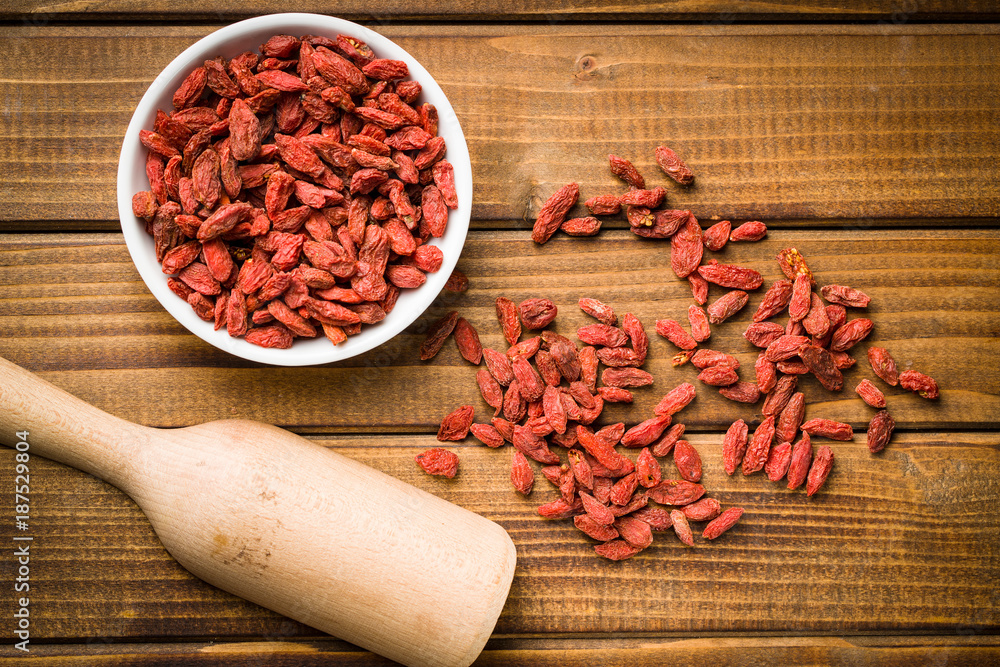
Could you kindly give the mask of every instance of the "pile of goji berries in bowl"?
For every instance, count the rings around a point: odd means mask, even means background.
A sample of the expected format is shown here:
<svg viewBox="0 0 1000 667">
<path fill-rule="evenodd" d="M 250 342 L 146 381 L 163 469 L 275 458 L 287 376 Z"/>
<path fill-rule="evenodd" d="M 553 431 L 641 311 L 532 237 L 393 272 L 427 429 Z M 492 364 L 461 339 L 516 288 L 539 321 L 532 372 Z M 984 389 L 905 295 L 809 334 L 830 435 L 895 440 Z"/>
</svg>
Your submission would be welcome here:
<svg viewBox="0 0 1000 667">
<path fill-rule="evenodd" d="M 293 13 L 257 17 L 226 26 L 191 45 L 157 76 L 138 105 L 125 134 L 118 170 L 117 199 L 125 243 L 144 282 L 163 307 L 188 330 L 217 348 L 249 360 L 286 367 L 341 361 L 379 346 L 413 323 L 437 297 L 453 270 L 464 245 L 471 213 L 472 179 L 468 149 L 458 119 L 444 93 L 424 67 L 393 41 L 358 24 L 329 16 Z"/>
</svg>

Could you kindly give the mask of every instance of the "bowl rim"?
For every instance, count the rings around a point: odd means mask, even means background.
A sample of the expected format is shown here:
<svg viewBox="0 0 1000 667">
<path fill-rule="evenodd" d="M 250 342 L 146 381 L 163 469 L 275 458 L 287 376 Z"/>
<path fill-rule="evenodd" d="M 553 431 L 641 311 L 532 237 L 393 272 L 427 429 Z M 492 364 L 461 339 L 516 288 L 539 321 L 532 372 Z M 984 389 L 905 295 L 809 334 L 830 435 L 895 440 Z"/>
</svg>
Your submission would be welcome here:
<svg viewBox="0 0 1000 667">
<path fill-rule="evenodd" d="M 279 366 L 310 366 L 346 360 L 371 350 L 391 340 L 423 315 L 440 293 L 454 268 L 465 243 L 471 218 L 472 184 L 471 160 L 463 131 L 453 107 L 438 83 L 420 62 L 395 42 L 367 27 L 338 17 L 308 13 L 291 12 L 264 15 L 242 20 L 220 28 L 199 39 L 181 52 L 154 78 L 134 110 L 123 139 L 117 171 L 117 201 L 121 227 L 130 256 L 144 283 L 164 309 L 189 331 L 212 346 L 242 359 Z M 288 349 L 264 348 L 228 335 L 225 327 L 215 331 L 214 325 L 199 318 L 189 304 L 171 291 L 153 250 L 152 237 L 146 233 L 143 222 L 133 214 L 131 201 L 135 193 L 149 188 L 144 168 L 146 151 L 139 141 L 139 130 L 152 128 L 157 108 L 172 109 L 169 100 L 180 83 L 197 63 L 220 55 L 232 57 L 247 50 L 254 50 L 270 36 L 278 34 L 321 34 L 333 37 L 340 33 L 352 35 L 368 43 L 378 57 L 402 60 L 408 64 L 409 78 L 421 84 L 423 99 L 434 104 L 439 115 L 439 135 L 446 139 L 446 158 L 454 166 L 458 208 L 450 211 L 446 235 L 427 241 L 441 248 L 444 256 L 441 268 L 436 273 L 428 273 L 426 282 L 418 288 L 401 290 L 396 306 L 382 322 L 365 326 L 361 332 L 336 346 L 321 334 L 314 340 L 296 338 Z"/>
</svg>

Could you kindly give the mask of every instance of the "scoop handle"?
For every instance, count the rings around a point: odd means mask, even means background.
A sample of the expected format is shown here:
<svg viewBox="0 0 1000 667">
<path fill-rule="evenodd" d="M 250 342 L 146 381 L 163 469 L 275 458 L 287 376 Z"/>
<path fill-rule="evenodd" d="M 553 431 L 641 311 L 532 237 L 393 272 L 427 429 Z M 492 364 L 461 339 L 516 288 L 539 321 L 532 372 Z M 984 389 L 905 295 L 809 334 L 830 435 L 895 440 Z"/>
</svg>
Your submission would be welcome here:
<svg viewBox="0 0 1000 667">
<path fill-rule="evenodd" d="M 0 443 L 13 447 L 22 439 L 16 434 L 26 432 L 31 453 L 71 466 L 105 480 L 126 492 L 130 476 L 127 470 L 131 456 L 148 438 L 150 429 L 111 415 L 79 399 L 32 373 L 0 357 Z"/>
</svg>

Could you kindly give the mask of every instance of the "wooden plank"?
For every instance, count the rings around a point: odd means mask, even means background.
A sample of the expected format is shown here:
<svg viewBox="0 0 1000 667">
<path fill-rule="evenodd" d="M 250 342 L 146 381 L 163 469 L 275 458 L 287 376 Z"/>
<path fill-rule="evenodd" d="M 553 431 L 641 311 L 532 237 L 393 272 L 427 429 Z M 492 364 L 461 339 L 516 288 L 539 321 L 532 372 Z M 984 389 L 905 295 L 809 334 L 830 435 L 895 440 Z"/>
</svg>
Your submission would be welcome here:
<svg viewBox="0 0 1000 667">
<path fill-rule="evenodd" d="M 877 664 L 892 667 L 905 667 L 916 664 L 985 665 L 1000 659 L 1000 648 L 995 637 L 935 636 L 903 637 L 793 637 L 714 637 L 679 639 L 645 637 L 633 639 L 537 638 L 491 639 L 474 666 L 589 667 L 597 658 L 605 665 L 655 664 L 676 660 L 679 653 L 684 655 L 684 664 L 694 667 L 729 666 L 752 664 Z M 309 667 L 325 665 L 396 665 L 333 640 L 311 640 L 289 641 L 274 640 L 259 642 L 184 642 L 151 644 L 43 645 L 32 648 L 32 653 L 57 667 L 135 665 L 143 667 L 174 664 L 227 666 L 268 664 L 277 667 Z M 27 663 L 16 658 L 0 658 L 0 665 Z"/>
<path fill-rule="evenodd" d="M 648 2 L 633 4 L 611 4 L 592 1 L 567 3 L 545 0 L 511 3 L 492 1 L 448 0 L 432 4 L 409 2 L 371 4 L 354 0 L 337 4 L 336 15 L 347 19 L 378 24 L 387 21 L 412 20 L 455 20 L 504 22 L 537 21 L 552 23 L 587 20 L 616 21 L 629 20 L 696 21 L 711 25 L 728 25 L 738 21 L 826 21 L 863 20 L 897 25 L 915 21 L 944 20 L 995 20 L 998 8 L 985 0 L 962 2 L 955 0 L 922 0 L 910 2 L 883 0 L 836 2 L 828 0 L 810 0 L 806 2 L 752 0 L 744 2 L 726 1 Z M 269 0 L 254 0 L 236 5 L 224 2 L 200 2 L 181 0 L 172 3 L 129 0 L 88 1 L 59 4 L 41 0 L 24 0 L 0 11 L 3 20 L 21 20 L 36 25 L 53 21 L 96 20 L 234 20 L 262 14 L 288 11 L 288 6 Z M 327 14 L 331 7 L 317 0 L 305 0 L 294 7 L 296 11 Z"/>
<path fill-rule="evenodd" d="M 533 218 L 542 200 L 563 183 L 578 181 L 585 197 L 624 189 L 606 166 L 611 152 L 632 159 L 653 183 L 667 182 L 653 162 L 653 151 L 660 142 L 672 145 L 694 168 L 699 177 L 693 189 L 669 188 L 671 205 L 691 208 L 701 218 L 823 220 L 850 218 L 868 226 L 903 219 L 968 221 L 1000 215 L 1000 192 L 991 147 L 997 145 L 1000 122 L 1000 50 L 996 25 L 889 26 L 520 25 L 383 25 L 377 27 L 420 60 L 448 93 L 470 142 L 476 187 L 473 218 L 517 225 Z M 111 230 L 118 216 L 114 201 L 116 162 L 125 128 L 135 105 L 157 72 L 185 47 L 211 30 L 211 26 L 7 26 L 0 27 L 0 37 L 8 47 L 0 56 L 0 95 L 10 110 L 0 132 L 0 221 L 9 229 L 92 227 L 100 220 Z M 39 62 L 61 62 L 59 69 L 38 67 Z"/>
<path fill-rule="evenodd" d="M 670 358 L 678 350 L 653 333 L 655 319 L 674 318 L 686 325 L 691 289 L 671 272 L 665 243 L 641 240 L 626 231 L 607 231 L 592 239 L 557 238 L 542 247 L 532 243 L 525 231 L 473 233 L 458 264 L 471 278 L 471 288 L 461 296 L 445 292 L 416 324 L 382 347 L 349 361 L 308 368 L 273 368 L 242 361 L 212 348 L 181 328 L 155 301 L 138 277 L 119 235 L 6 235 L 0 245 L 0 354 L 105 410 L 138 423 L 170 427 L 229 417 L 244 417 L 301 430 L 342 431 L 434 432 L 443 414 L 464 403 L 487 410 L 474 381 L 475 369 L 461 358 L 451 341 L 431 362 L 420 362 L 418 351 L 429 325 L 448 310 L 457 310 L 479 330 L 484 345 L 506 350 L 495 316 L 494 298 L 549 297 L 561 308 L 553 330 L 575 338 L 575 329 L 593 321 L 575 306 L 580 297 L 591 296 L 638 317 L 653 338 L 646 368 L 657 378 L 652 386 L 636 390 L 633 406 L 609 405 L 604 418 L 635 423 L 648 416 L 661 396 L 681 381 L 698 384 L 698 399 L 683 414 L 689 428 L 723 430 L 736 418 L 755 419 L 760 407 L 732 403 L 697 381 L 693 366 L 671 367 Z M 995 259 L 1000 252 L 1000 239 L 996 230 L 832 230 L 774 231 L 763 243 L 731 244 L 716 257 L 760 270 L 767 286 L 781 275 L 773 258 L 782 247 L 797 246 L 807 258 L 820 282 L 858 286 L 873 298 L 866 314 L 876 322 L 872 337 L 857 347 L 859 363 L 845 372 L 845 391 L 828 393 L 809 376 L 801 379 L 809 416 L 836 418 L 863 430 L 872 414 L 852 390 L 863 377 L 872 379 L 885 389 L 892 412 L 903 429 L 994 428 L 1000 411 L 1000 372 L 995 363 L 998 353 L 1000 274 Z M 864 351 L 870 343 L 889 348 L 902 369 L 915 368 L 936 377 L 943 390 L 941 399 L 929 402 L 907 391 L 882 385 L 869 368 Z M 741 377 L 752 380 L 757 350 L 741 337 L 764 291 L 756 291 L 745 310 L 716 328 L 706 347 L 735 354 L 742 364 Z M 384 409 L 372 411 L 372 395 L 383 396 Z M 712 301 L 725 290 L 712 288 Z"/>
<path fill-rule="evenodd" d="M 724 506 L 743 506 L 747 511 L 741 523 L 713 543 L 697 537 L 695 548 L 685 547 L 670 533 L 657 534 L 652 547 L 629 561 L 614 563 L 597 558 L 588 539 L 568 522 L 540 519 L 534 508 L 558 493 L 540 476 L 530 499 L 521 498 L 508 482 L 509 449 L 495 450 L 468 442 L 451 444 L 462 462 L 454 480 L 428 477 L 415 466 L 412 456 L 437 442 L 430 436 L 339 437 L 317 442 L 499 522 L 513 536 L 519 560 L 511 595 L 497 625 L 496 635 L 583 633 L 594 636 L 678 633 L 700 636 L 713 633 L 832 635 L 922 633 L 973 636 L 996 631 L 1000 617 L 997 595 L 1000 572 L 1000 486 L 995 471 L 1000 463 L 1000 435 L 996 432 L 898 433 L 884 453 L 872 457 L 862 443 L 832 443 L 836 456 L 834 470 L 823 489 L 812 499 L 758 475 L 728 477 L 721 468 L 720 433 L 689 436 L 704 461 L 703 485 Z M 213 588 L 191 577 L 165 553 L 139 509 L 121 493 L 93 477 L 34 456 L 29 462 L 31 485 L 30 528 L 17 534 L 32 536 L 30 565 L 32 637 L 37 642 L 100 642 L 149 638 L 263 638 L 272 641 L 317 634 L 313 631 Z M 14 488 L 14 450 L 0 448 L 0 488 Z M 3 494 L 0 516 L 13 517 L 13 494 Z M 13 521 L 0 521 L 0 539 L 10 544 Z M 672 462 L 663 462 L 665 475 L 675 475 Z M 8 555 L 1 560 L 10 573 L 13 559 Z M 12 626 L 5 626 L 0 634 L 8 642 Z"/>
</svg>

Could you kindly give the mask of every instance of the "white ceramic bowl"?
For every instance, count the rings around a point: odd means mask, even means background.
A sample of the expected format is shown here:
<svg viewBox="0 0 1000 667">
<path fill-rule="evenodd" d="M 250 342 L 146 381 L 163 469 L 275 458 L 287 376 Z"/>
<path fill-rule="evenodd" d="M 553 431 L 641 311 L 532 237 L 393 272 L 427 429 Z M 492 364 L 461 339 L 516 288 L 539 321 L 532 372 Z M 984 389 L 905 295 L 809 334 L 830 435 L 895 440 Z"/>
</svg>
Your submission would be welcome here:
<svg viewBox="0 0 1000 667">
<path fill-rule="evenodd" d="M 438 296 L 457 261 L 465 241 L 471 213 L 472 187 L 471 163 L 466 142 L 455 112 L 439 86 L 421 64 L 394 42 L 363 26 L 330 16 L 300 13 L 261 16 L 238 22 L 213 32 L 187 48 L 156 77 L 139 103 L 126 131 L 120 156 L 117 180 L 117 199 L 122 230 L 131 256 L 146 285 L 167 311 L 189 331 L 218 348 L 244 359 L 282 366 L 302 366 L 340 361 L 373 349 L 392 338 L 417 319 Z M 450 213 L 445 236 L 429 241 L 442 249 L 444 260 L 440 271 L 427 275 L 427 281 L 419 288 L 402 290 L 396 306 L 382 322 L 365 326 L 360 333 L 335 346 L 323 336 L 312 339 L 296 339 L 290 349 L 267 349 L 228 335 L 225 328 L 216 331 L 212 324 L 201 320 L 187 303 L 168 289 L 166 276 L 156 261 L 152 237 L 145 231 L 144 222 L 133 215 L 131 202 L 134 194 L 150 188 L 145 172 L 146 150 L 139 141 L 139 130 L 152 128 L 157 109 L 171 112 L 173 93 L 190 71 L 204 62 L 219 55 L 230 58 L 246 51 L 256 51 L 261 44 L 275 34 L 335 36 L 346 33 L 367 43 L 378 57 L 406 61 L 410 77 L 422 85 L 420 101 L 435 104 L 439 114 L 439 134 L 447 141 L 446 159 L 453 164 L 459 207 Z"/>
</svg>

